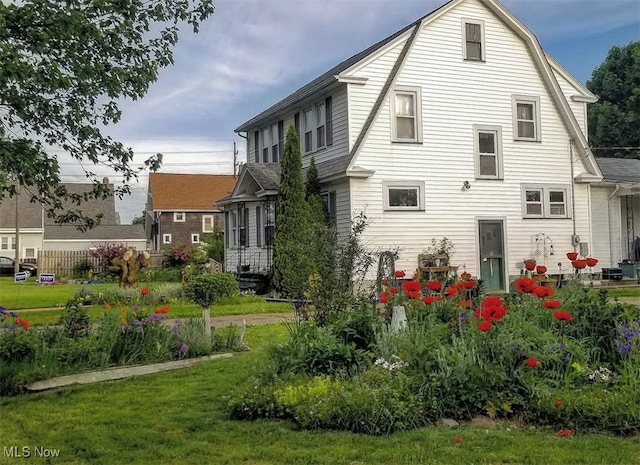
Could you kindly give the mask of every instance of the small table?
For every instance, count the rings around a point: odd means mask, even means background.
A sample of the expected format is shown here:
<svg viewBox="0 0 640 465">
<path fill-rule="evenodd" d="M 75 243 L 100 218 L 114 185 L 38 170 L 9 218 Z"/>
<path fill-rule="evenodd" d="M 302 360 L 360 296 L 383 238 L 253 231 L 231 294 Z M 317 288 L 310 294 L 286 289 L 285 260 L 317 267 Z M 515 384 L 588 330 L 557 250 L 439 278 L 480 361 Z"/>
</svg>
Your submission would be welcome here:
<svg viewBox="0 0 640 465">
<path fill-rule="evenodd" d="M 428 273 L 428 280 L 431 281 L 433 273 L 444 273 L 448 279 L 450 273 L 453 273 L 453 278 L 457 277 L 457 271 L 459 267 L 457 266 L 446 266 L 424 267 L 420 266 L 418 271 Z"/>
</svg>

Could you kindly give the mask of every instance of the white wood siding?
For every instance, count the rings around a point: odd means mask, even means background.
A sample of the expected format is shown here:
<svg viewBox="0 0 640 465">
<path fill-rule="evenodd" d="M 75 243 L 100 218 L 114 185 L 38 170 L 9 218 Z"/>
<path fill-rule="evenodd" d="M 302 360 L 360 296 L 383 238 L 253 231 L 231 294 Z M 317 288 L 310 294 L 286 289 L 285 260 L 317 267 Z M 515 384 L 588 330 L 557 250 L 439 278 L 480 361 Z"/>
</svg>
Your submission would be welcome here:
<svg viewBox="0 0 640 465">
<path fill-rule="evenodd" d="M 598 268 L 617 266 L 612 259 L 612 245 L 609 239 L 611 224 L 609 197 L 614 191 L 614 187 L 591 187 L 591 213 L 593 230 L 592 233 L 592 255 L 599 260 Z M 611 204 L 618 203 L 612 201 Z"/>
<path fill-rule="evenodd" d="M 586 107 L 586 103 L 574 101 L 571 98 L 572 95 L 579 95 L 579 91 L 568 81 L 562 76 L 554 70 L 553 71 L 554 75 L 576 119 L 584 135 L 588 136 L 587 128 Z"/>
<path fill-rule="evenodd" d="M 542 232 L 552 237 L 556 256 L 546 258 L 547 265 L 555 265 L 559 260 L 568 266 L 564 253 L 571 249 L 572 219 L 522 219 L 521 187 L 523 183 L 571 186 L 569 142 L 570 137 L 522 40 L 478 2 L 465 2 L 429 24 L 419 33 L 395 84 L 406 86 L 421 86 L 422 92 L 423 144 L 391 144 L 389 98 L 384 104 L 354 164 L 377 171 L 373 177 L 365 180 L 352 180 L 352 210 L 365 209 L 373 224 L 366 231 L 366 239 L 380 248 L 400 248 L 399 269 L 414 270 L 417 263 L 417 256 L 434 238 L 438 240 L 445 236 L 452 240 L 456 248 L 453 264 L 463 266 L 473 274 L 478 274 L 477 218 L 505 219 L 508 274 L 517 275 L 523 259 L 532 254 L 532 236 Z M 504 180 L 475 180 L 473 124 L 502 126 Z M 389 180 L 416 180 L 425 182 L 425 212 L 383 211 L 382 183 Z M 512 98 L 513 94 L 540 97 L 541 142 L 513 141 Z M 462 59 L 462 18 L 484 20 L 487 62 L 469 62 Z M 576 193 L 576 220 L 578 234 L 589 237 L 589 215 L 585 189 L 577 188 Z M 469 181 L 471 190 L 462 190 L 463 181 Z M 576 161 L 576 174 L 584 170 Z"/>
<path fill-rule="evenodd" d="M 365 122 L 369 115 L 373 106 L 385 83 L 407 39 L 406 38 L 381 55 L 375 60 L 364 66 L 356 72 L 352 74 L 357 77 L 364 77 L 368 79 L 365 85 L 357 84 L 349 84 L 349 119 L 348 123 L 349 127 L 349 149 L 352 149 L 354 143 L 361 131 Z"/>
</svg>

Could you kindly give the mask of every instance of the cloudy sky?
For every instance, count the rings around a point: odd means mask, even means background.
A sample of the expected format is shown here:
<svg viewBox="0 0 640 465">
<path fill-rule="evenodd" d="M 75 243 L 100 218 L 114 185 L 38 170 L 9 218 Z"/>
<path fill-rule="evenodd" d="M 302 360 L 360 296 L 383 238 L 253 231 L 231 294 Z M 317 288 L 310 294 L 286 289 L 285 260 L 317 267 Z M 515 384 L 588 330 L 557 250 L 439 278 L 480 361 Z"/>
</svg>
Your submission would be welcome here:
<svg viewBox="0 0 640 465">
<path fill-rule="evenodd" d="M 239 162 L 245 159 L 244 140 L 233 132 L 234 128 L 338 63 L 409 24 L 442 4 L 445 0 L 216 0 L 216 13 L 203 24 L 197 36 L 185 30 L 175 51 L 175 66 L 161 71 L 159 79 L 144 100 L 122 103 L 123 121 L 108 129 L 109 133 L 134 149 L 137 163 L 157 152 L 163 152 L 165 162 L 161 172 L 228 174 L 233 173 L 233 142 L 237 144 Z M 640 38 L 640 0 L 502 0 L 503 4 L 536 34 L 541 46 L 584 83 L 614 45 L 624 45 Z M 143 209 L 147 178 L 142 176 L 134 197 L 118 204 L 123 222 L 128 222 Z M 64 166 L 65 181 L 81 181 L 70 164 Z"/>
</svg>

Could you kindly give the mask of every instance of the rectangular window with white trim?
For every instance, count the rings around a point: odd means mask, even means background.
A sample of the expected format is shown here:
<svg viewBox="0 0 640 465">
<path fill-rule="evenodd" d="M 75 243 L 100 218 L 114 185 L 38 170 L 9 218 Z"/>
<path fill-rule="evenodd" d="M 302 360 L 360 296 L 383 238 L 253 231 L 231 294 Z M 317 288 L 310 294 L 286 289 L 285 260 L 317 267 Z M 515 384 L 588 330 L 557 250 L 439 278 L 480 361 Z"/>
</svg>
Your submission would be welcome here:
<svg viewBox="0 0 640 465">
<path fill-rule="evenodd" d="M 522 212 L 523 218 L 570 218 L 568 197 L 571 187 L 562 185 L 558 186 L 554 185 L 522 185 Z"/>
<path fill-rule="evenodd" d="M 500 126 L 496 126 L 474 125 L 474 141 L 475 173 L 477 179 L 502 179 L 502 132 Z"/>
<path fill-rule="evenodd" d="M 196 244 L 200 242 L 199 234 L 191 234 L 191 243 Z"/>
<path fill-rule="evenodd" d="M 326 146 L 325 131 L 325 106 L 323 102 L 316 105 L 316 148 L 322 148 Z"/>
<path fill-rule="evenodd" d="M 401 211 L 424 210 L 424 181 L 383 181 L 384 205 L 384 209 L 388 211 Z"/>
<path fill-rule="evenodd" d="M 210 233 L 214 232 L 214 216 L 212 215 L 203 215 L 202 218 L 202 232 L 205 233 Z"/>
<path fill-rule="evenodd" d="M 526 96 L 512 95 L 513 126 L 513 132 L 514 140 L 519 141 L 541 141 L 540 113 L 540 98 L 535 96 Z"/>
<path fill-rule="evenodd" d="M 304 138 L 304 153 L 308 153 L 313 151 L 313 136 L 315 125 L 313 114 L 313 111 L 310 107 L 303 112 Z"/>
<path fill-rule="evenodd" d="M 270 131 L 269 127 L 267 127 L 262 129 L 262 163 L 269 163 L 270 138 Z"/>
<path fill-rule="evenodd" d="M 171 244 L 172 240 L 172 238 L 171 234 L 163 234 L 163 244 Z"/>
<path fill-rule="evenodd" d="M 9 237 L 7 236 L 2 236 L 0 239 L 0 250 L 8 250 L 9 248 Z"/>
<path fill-rule="evenodd" d="M 173 221 L 176 222 L 185 222 L 186 220 L 186 214 L 183 212 L 174 212 L 173 217 Z"/>
<path fill-rule="evenodd" d="M 391 100 L 391 111 L 392 119 L 391 123 L 392 129 L 392 142 L 413 142 L 422 143 L 421 91 L 420 87 L 398 87 L 394 89 Z"/>
<path fill-rule="evenodd" d="M 479 20 L 462 19 L 463 37 L 463 56 L 465 60 L 474 61 L 484 61 L 485 59 L 484 21 Z"/>
</svg>

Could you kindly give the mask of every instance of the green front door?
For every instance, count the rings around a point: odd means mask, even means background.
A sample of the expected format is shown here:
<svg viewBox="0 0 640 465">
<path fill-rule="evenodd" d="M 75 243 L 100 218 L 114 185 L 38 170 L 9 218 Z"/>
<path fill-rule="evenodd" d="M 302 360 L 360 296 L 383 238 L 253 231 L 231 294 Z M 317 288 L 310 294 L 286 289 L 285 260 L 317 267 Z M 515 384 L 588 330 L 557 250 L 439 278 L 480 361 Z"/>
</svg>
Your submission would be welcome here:
<svg viewBox="0 0 640 465">
<path fill-rule="evenodd" d="M 487 290 L 505 290 L 504 279 L 504 249 L 503 220 L 478 220 L 479 242 L 480 266 L 480 276 Z"/>
</svg>

